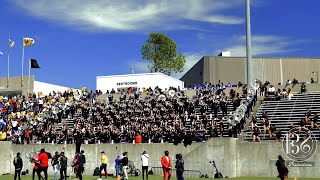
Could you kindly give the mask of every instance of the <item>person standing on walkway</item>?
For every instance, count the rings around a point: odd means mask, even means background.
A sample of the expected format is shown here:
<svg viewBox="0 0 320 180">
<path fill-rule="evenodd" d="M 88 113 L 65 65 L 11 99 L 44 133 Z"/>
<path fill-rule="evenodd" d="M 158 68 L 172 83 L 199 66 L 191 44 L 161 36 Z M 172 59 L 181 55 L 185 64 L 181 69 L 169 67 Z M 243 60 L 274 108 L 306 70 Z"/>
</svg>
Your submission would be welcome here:
<svg viewBox="0 0 320 180">
<path fill-rule="evenodd" d="M 82 174 L 84 171 L 84 164 L 86 163 L 86 159 L 84 153 L 84 152 L 82 149 L 78 157 L 77 162 L 78 167 L 79 165 L 78 172 L 77 171 L 79 180 L 82 180 Z"/>
<path fill-rule="evenodd" d="M 176 157 L 176 164 L 175 166 L 176 170 L 177 180 L 183 180 L 184 165 L 184 161 L 182 157 L 182 154 L 177 154 Z"/>
<path fill-rule="evenodd" d="M 288 170 L 285 165 L 285 161 L 280 154 L 278 157 L 278 159 L 275 165 L 277 166 L 277 168 L 279 175 L 280 180 L 284 180 L 286 178 L 284 177 L 288 175 Z"/>
<path fill-rule="evenodd" d="M 100 174 L 100 180 L 102 176 L 102 170 L 103 170 L 105 174 L 105 178 L 107 178 L 107 168 L 108 160 L 107 156 L 106 156 L 104 151 L 102 151 L 101 154 L 101 159 Z"/>
<path fill-rule="evenodd" d="M 67 178 L 67 165 L 68 159 L 64 154 L 64 152 L 61 152 L 61 155 L 59 159 L 60 175 L 60 180 L 64 180 L 62 179 L 66 180 Z"/>
<path fill-rule="evenodd" d="M 126 152 L 123 153 L 123 158 L 121 160 L 121 164 L 123 169 L 124 177 L 125 180 L 128 180 L 128 172 L 127 174 L 129 160 L 128 159 L 128 153 Z"/>
<path fill-rule="evenodd" d="M 120 174 L 120 164 L 121 160 L 120 156 L 117 156 L 116 160 L 115 158 L 115 164 L 116 176 L 117 178 Z"/>
<path fill-rule="evenodd" d="M 60 156 L 58 152 L 56 151 L 54 156 L 52 157 L 51 164 L 53 166 L 54 174 L 54 180 L 57 180 L 57 176 L 59 163 L 59 158 Z"/>
<path fill-rule="evenodd" d="M 146 173 L 146 180 L 148 180 L 148 166 L 149 156 L 146 151 L 143 151 L 142 156 L 141 154 L 142 166 L 142 179 L 144 180 L 144 173 Z"/>
<path fill-rule="evenodd" d="M 14 158 L 13 162 L 15 169 L 15 171 L 14 180 L 16 180 L 16 179 L 18 175 L 18 179 L 21 180 L 21 171 L 23 167 L 23 162 L 20 156 L 20 152 L 18 152 L 16 157 Z"/>
<path fill-rule="evenodd" d="M 166 180 L 170 180 L 172 174 L 171 169 L 171 165 L 172 167 L 171 161 L 169 155 L 169 151 L 165 151 L 165 155 L 163 157 L 162 155 L 161 162 L 163 170 L 163 176 L 164 174 L 163 179 Z"/>
<path fill-rule="evenodd" d="M 43 177 L 41 177 L 41 172 L 44 172 L 45 180 L 48 180 L 48 176 L 47 172 L 49 164 L 48 165 L 49 157 L 47 153 L 43 147 L 40 151 L 38 159 L 40 162 L 40 167 L 38 171 L 38 180 L 41 180 L 39 179 Z"/>
</svg>

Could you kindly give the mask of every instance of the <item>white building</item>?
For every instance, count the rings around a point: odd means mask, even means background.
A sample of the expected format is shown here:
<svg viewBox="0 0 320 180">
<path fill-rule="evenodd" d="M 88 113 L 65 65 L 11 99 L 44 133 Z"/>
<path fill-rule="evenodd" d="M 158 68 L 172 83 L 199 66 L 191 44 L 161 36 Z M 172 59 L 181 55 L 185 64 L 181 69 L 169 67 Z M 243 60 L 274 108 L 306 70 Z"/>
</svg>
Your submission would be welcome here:
<svg viewBox="0 0 320 180">
<path fill-rule="evenodd" d="M 69 89 L 71 88 L 67 87 L 52 84 L 36 81 L 34 81 L 34 87 L 33 92 L 37 94 L 39 93 L 37 92 L 42 92 L 43 95 L 50 95 L 48 94 L 54 92 L 52 91 L 59 92 L 57 91 L 63 92 L 68 90 Z"/>
<path fill-rule="evenodd" d="M 154 88 L 157 86 L 162 89 L 164 90 L 169 88 L 170 87 L 180 88 L 184 88 L 184 82 L 180 80 L 174 78 L 161 73 L 145 73 L 141 74 L 129 74 L 125 75 L 103 76 L 97 76 L 96 79 L 96 89 L 101 90 L 104 94 L 107 90 L 111 91 L 113 88 L 117 93 L 118 89 L 122 89 L 131 87 L 139 89 L 147 88 L 152 87 L 150 88 Z"/>
</svg>

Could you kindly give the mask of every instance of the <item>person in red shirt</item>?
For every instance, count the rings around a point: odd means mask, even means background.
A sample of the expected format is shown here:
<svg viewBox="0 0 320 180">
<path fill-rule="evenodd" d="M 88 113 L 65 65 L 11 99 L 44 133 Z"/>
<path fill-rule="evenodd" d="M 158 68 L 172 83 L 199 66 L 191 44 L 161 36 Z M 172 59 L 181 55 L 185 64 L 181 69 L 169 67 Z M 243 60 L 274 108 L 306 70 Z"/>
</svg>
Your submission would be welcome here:
<svg viewBox="0 0 320 180">
<path fill-rule="evenodd" d="M 47 152 L 46 153 L 44 148 L 42 149 L 40 150 L 42 151 L 40 151 L 38 159 L 40 163 L 40 166 L 38 172 L 38 180 L 40 180 L 41 176 L 41 172 L 44 172 L 45 178 L 45 180 L 48 180 L 48 176 L 47 172 L 48 168 L 49 163 L 48 165 L 49 158 Z"/>
<path fill-rule="evenodd" d="M 137 144 L 141 144 L 142 142 L 142 137 L 137 131 L 135 138 L 135 143 Z"/>
<path fill-rule="evenodd" d="M 171 161 L 169 155 L 169 151 L 165 151 L 165 155 L 163 157 L 162 155 L 161 162 L 163 170 L 164 180 L 170 180 L 172 174 L 171 169 L 171 165 L 172 167 Z"/>
</svg>

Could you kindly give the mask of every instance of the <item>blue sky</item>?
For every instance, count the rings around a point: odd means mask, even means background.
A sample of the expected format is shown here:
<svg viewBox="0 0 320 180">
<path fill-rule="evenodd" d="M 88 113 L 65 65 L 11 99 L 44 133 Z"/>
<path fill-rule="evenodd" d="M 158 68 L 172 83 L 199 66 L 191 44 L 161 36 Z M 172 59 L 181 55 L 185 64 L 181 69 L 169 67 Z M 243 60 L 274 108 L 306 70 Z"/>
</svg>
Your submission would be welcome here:
<svg viewBox="0 0 320 180">
<path fill-rule="evenodd" d="M 186 55 L 187 61 L 185 68 L 185 72 L 190 68 L 204 55 L 217 55 L 220 51 L 229 50 L 232 56 L 245 56 L 245 0 L 107 0 L 70 0 L 66 1 L 40 0 L 3 0 L 0 7 L 1 26 L 0 31 L 0 49 L 4 54 L 0 59 L 0 76 L 7 76 L 7 49 L 8 37 L 15 41 L 15 45 L 11 50 L 11 75 L 21 76 L 22 37 L 29 37 L 34 38 L 36 42 L 33 46 L 25 48 L 25 75 L 27 75 L 27 58 L 30 57 L 38 60 L 41 69 L 31 70 L 36 80 L 76 88 L 84 86 L 95 89 L 95 77 L 103 75 L 128 74 L 131 66 L 137 73 L 147 72 L 147 62 L 141 59 L 141 46 L 146 40 L 150 32 L 161 32 L 169 36 L 177 42 L 178 50 Z M 319 45 L 320 27 L 318 22 L 320 1 L 316 0 L 301 1 L 283 0 L 252 0 L 251 12 L 253 56 L 269 56 L 320 57 Z M 183 73 L 172 75 L 179 78 Z"/>
</svg>

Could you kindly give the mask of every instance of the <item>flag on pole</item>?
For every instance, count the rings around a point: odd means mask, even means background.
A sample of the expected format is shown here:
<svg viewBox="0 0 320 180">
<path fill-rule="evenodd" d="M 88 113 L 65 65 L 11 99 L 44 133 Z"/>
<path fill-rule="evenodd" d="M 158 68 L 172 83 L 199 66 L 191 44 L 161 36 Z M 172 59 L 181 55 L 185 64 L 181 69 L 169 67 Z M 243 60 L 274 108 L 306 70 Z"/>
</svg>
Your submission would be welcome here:
<svg viewBox="0 0 320 180">
<path fill-rule="evenodd" d="M 3 55 L 3 52 L 0 51 L 0 55 Z"/>
<path fill-rule="evenodd" d="M 34 59 L 30 59 L 31 66 L 29 67 L 34 68 L 40 68 L 37 62 L 38 61 Z"/>
<path fill-rule="evenodd" d="M 30 46 L 34 44 L 35 42 L 35 40 L 31 38 L 24 38 L 23 41 L 23 46 Z"/>
<path fill-rule="evenodd" d="M 15 44 L 15 42 L 10 39 L 9 40 L 9 48 L 12 48 Z"/>
</svg>

